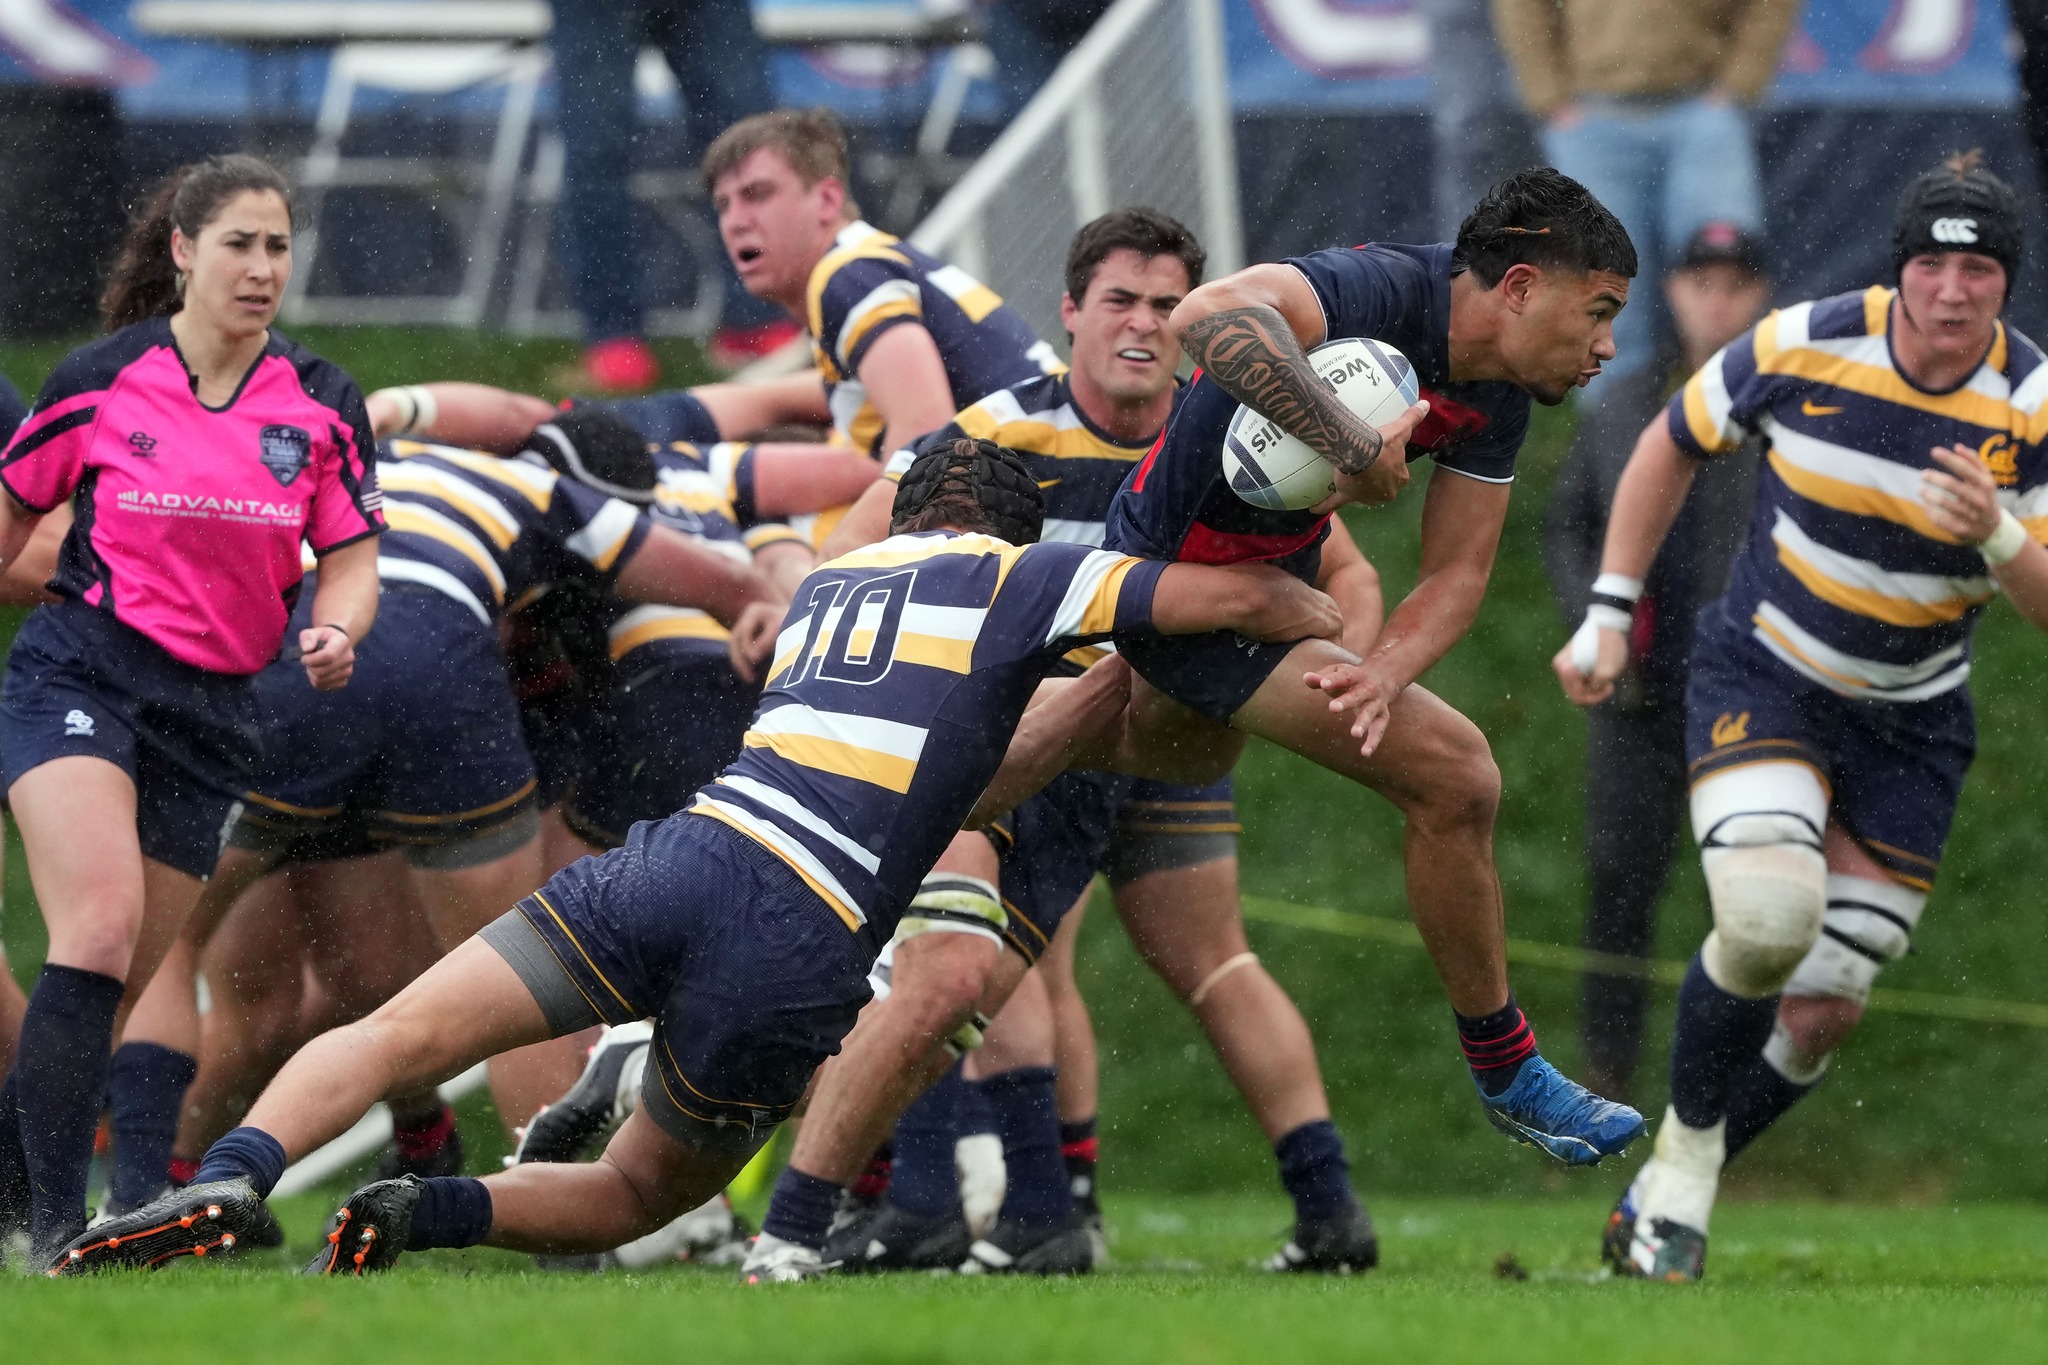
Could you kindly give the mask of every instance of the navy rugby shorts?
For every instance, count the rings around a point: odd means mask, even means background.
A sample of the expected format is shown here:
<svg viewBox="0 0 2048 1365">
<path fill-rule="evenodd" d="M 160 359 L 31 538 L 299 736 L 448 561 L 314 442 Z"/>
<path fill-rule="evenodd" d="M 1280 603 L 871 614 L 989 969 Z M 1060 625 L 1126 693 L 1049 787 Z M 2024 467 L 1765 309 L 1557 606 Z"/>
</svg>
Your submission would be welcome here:
<svg viewBox="0 0 2048 1365">
<path fill-rule="evenodd" d="M 1115 773 L 1063 772 L 1044 788 L 989 825 L 985 832 L 998 851 L 999 887 L 1008 920 L 1004 940 L 1027 961 L 1035 964 L 1080 896 L 1088 889 L 1114 832 L 1117 813 L 1133 780 Z"/>
<path fill-rule="evenodd" d="M 1235 811 L 1233 781 L 1228 775 L 1215 783 L 1197 788 L 1150 780 L 1133 781 L 1117 812 L 1113 836 L 1099 863 L 1113 889 L 1145 876 L 1236 856 L 1240 826 Z"/>
<path fill-rule="evenodd" d="M 720 653 L 659 662 L 644 670 L 615 673 L 612 685 L 593 708 L 586 722 L 585 749 L 574 783 L 562 802 L 564 820 L 581 838 L 604 847 L 618 847 L 635 822 L 662 819 L 689 806 L 692 796 L 736 758 L 760 696 L 759 686 L 741 681 Z"/>
<path fill-rule="evenodd" d="M 87 755 L 116 764 L 134 780 L 137 791 L 137 830 L 143 855 L 195 877 L 210 877 L 257 760 L 257 711 L 249 677 L 207 671 L 177 660 L 152 640 L 98 608 L 70 599 L 36 609 L 22 627 L 8 656 L 4 692 L 0 692 L 0 775 L 8 788 L 33 768 L 60 757 Z"/>
<path fill-rule="evenodd" d="M 315 692 L 300 665 L 281 660 L 258 675 L 255 688 L 263 731 L 263 759 L 248 796 L 237 844 L 277 845 L 354 824 L 380 845 L 425 849 L 480 838 L 532 817 L 538 785 L 495 630 L 463 604 L 430 588 L 393 582 L 384 586 L 376 628 L 360 646 L 349 686 L 333 692 Z M 292 621 L 291 636 L 310 619 L 311 593 L 305 593 Z"/>
<path fill-rule="evenodd" d="M 684 1145 L 730 1153 L 755 1151 L 792 1112 L 816 1067 L 835 1052 L 871 995 L 867 977 L 880 945 L 872 928 L 852 931 L 787 864 L 743 834 L 710 817 L 686 812 L 633 827 L 622 847 L 574 863 L 481 933 L 519 974 L 559 1036 L 599 1022 L 615 1025 L 651 1016 L 657 1021 L 641 1105 L 662 1130 Z"/>
<path fill-rule="evenodd" d="M 1923 701 L 1903 703 L 1849 698 L 1800 676 L 1725 621 L 1717 607 L 1702 617 L 1692 659 L 1686 700 L 1688 777 L 1692 783 L 1746 763 L 1791 760 L 1813 766 L 1831 793 L 1830 815 L 1897 880 L 1926 889 L 1934 878 L 1975 748 L 1973 707 L 1966 686 Z"/>
</svg>

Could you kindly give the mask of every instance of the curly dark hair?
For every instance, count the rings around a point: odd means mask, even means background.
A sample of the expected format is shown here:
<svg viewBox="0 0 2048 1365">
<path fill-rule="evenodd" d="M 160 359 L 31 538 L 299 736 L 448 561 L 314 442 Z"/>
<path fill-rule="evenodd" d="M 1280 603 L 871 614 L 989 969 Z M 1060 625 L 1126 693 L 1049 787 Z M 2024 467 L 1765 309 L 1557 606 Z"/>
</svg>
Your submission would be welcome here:
<svg viewBox="0 0 2048 1365">
<path fill-rule="evenodd" d="M 1176 256 L 1186 268 L 1190 290 L 1203 282 L 1207 254 L 1194 233 L 1169 215 L 1147 207 L 1128 207 L 1109 211 L 1083 226 L 1072 239 L 1065 269 L 1065 290 L 1077 305 L 1081 303 L 1097 267 L 1114 251 L 1127 248 L 1146 258 L 1168 255 Z"/>
<path fill-rule="evenodd" d="M 1639 268 L 1636 250 L 1621 222 L 1580 183 L 1551 168 L 1517 171 L 1494 185 L 1460 226 L 1453 253 L 1454 269 L 1469 270 L 1482 286 L 1491 290 L 1516 263 L 1580 273 L 1603 271 L 1633 279 Z"/>
</svg>

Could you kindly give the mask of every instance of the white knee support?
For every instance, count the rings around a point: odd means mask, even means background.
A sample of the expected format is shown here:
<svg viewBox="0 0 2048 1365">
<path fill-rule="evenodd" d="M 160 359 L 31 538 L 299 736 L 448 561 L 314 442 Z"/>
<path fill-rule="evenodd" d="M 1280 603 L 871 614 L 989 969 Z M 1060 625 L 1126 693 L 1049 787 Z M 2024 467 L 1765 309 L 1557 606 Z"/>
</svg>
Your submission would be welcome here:
<svg viewBox="0 0 2048 1365">
<path fill-rule="evenodd" d="M 1003 945 L 1002 931 L 1007 927 L 1007 915 L 996 887 L 982 879 L 963 874 L 937 871 L 928 874 L 869 973 L 869 983 L 877 1000 L 885 1000 L 891 994 L 895 951 L 898 944 L 925 933 L 960 933 L 987 938 L 1000 949 Z M 978 1010 L 944 1042 L 956 1058 L 980 1046 L 991 1020 Z"/>
<path fill-rule="evenodd" d="M 1906 954 L 1925 904 L 1926 894 L 1891 881 L 1832 875 L 1827 879 L 1827 907 L 1820 937 L 1799 964 L 1785 990 L 1788 994 L 1818 998 L 1837 998 L 1866 1005 L 1874 982 L 1882 967 Z"/>
<path fill-rule="evenodd" d="M 1803 763 L 1765 762 L 1727 770 L 1707 778 L 1693 789 L 1691 807 L 1715 922 L 1702 951 L 1703 964 L 1714 983 L 1734 995 L 1755 998 L 1779 993 L 1813 945 L 1822 928 L 1827 896 L 1827 873 L 1820 842 L 1829 800 L 1817 774 Z"/>
</svg>

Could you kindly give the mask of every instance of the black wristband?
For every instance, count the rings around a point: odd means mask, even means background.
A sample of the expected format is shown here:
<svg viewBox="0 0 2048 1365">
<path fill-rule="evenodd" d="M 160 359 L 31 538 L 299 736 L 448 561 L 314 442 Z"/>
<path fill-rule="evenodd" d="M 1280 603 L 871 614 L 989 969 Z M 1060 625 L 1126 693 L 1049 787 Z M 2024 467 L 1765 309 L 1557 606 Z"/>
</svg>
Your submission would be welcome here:
<svg viewBox="0 0 2048 1365">
<path fill-rule="evenodd" d="M 341 632 L 352 644 L 352 635 L 346 628 L 336 623 L 323 623 L 314 625 L 313 629 L 330 629 Z"/>
<path fill-rule="evenodd" d="M 1604 606 L 1613 608 L 1632 618 L 1637 604 L 1633 600 L 1616 595 L 1596 591 L 1589 594 L 1589 606 Z"/>
</svg>

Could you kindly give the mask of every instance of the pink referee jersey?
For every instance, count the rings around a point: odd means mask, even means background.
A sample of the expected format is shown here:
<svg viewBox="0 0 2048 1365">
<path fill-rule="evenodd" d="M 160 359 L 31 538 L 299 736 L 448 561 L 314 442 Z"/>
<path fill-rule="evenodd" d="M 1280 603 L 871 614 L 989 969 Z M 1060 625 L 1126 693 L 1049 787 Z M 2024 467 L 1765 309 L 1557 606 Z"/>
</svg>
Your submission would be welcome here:
<svg viewBox="0 0 2048 1365">
<path fill-rule="evenodd" d="M 22 505 L 40 514 L 74 498 L 75 524 L 62 550 L 51 590 L 106 610 L 183 662 L 223 674 L 252 674 L 276 657 L 301 580 L 301 540 L 320 555 L 383 530 L 369 421 L 360 391 L 344 371 L 275 333 L 230 403 L 217 411 L 200 404 L 166 318 L 141 322 L 71 352 L 46 383 L 33 410 L 0 457 L 0 482 Z"/>
</svg>

